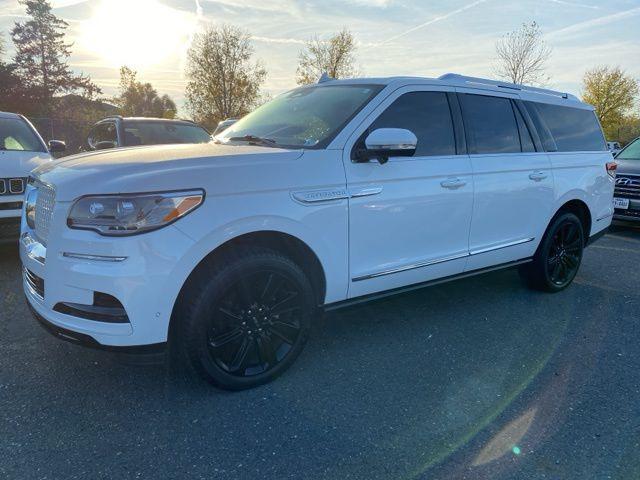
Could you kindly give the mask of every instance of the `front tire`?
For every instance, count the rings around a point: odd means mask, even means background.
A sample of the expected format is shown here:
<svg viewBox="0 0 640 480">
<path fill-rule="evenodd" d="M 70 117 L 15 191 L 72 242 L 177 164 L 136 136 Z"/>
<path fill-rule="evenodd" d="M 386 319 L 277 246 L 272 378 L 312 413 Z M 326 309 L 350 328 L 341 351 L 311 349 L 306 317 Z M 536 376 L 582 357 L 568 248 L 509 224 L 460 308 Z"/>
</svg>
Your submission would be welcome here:
<svg viewBox="0 0 640 480">
<path fill-rule="evenodd" d="M 582 260 L 584 245 L 584 233 L 581 221 L 574 213 L 565 212 L 555 217 L 549 226 L 531 263 L 522 266 L 520 271 L 530 287 L 534 289 L 553 293 L 561 291 L 570 286 L 578 271 Z"/>
<path fill-rule="evenodd" d="M 301 268 L 288 258 L 275 251 L 259 248 L 238 248 L 225 260 L 218 259 L 201 265 L 189 281 L 179 312 L 179 342 L 183 355 L 194 370 L 209 382 L 222 389 L 239 390 L 250 388 L 269 382 L 284 372 L 296 359 L 306 343 L 312 320 L 317 310 L 314 292 L 311 283 Z"/>
</svg>

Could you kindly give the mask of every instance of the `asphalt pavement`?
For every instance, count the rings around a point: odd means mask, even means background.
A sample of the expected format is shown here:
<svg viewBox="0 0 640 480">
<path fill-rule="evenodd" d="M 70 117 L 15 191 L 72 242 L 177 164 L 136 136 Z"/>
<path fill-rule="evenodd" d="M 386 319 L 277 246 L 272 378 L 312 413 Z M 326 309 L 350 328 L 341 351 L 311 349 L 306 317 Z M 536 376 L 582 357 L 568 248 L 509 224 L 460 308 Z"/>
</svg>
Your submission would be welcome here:
<svg viewBox="0 0 640 480">
<path fill-rule="evenodd" d="M 329 313 L 315 326 L 308 345 L 294 366 L 275 382 L 250 391 L 227 393 L 180 375 L 163 365 L 133 365 L 109 354 L 65 343 L 50 336 L 31 318 L 22 295 L 19 257 L 12 246 L 0 251 L 0 479 L 39 479 L 184 478 L 197 479 L 640 479 L 640 229 L 618 227 L 587 250 L 575 284 L 555 296 L 527 290 L 514 270 L 495 272 Z"/>
</svg>

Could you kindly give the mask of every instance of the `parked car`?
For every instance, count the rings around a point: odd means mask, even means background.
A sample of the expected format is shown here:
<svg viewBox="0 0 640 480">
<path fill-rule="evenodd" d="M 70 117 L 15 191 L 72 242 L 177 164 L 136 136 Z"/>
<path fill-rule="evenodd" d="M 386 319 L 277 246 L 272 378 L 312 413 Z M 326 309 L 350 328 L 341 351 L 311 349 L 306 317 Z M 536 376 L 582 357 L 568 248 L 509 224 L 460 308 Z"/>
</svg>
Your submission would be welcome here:
<svg viewBox="0 0 640 480">
<path fill-rule="evenodd" d="M 621 150 L 615 158 L 615 160 L 618 165 L 614 197 L 614 202 L 615 210 L 614 219 L 627 221 L 640 222 L 640 137 L 638 137 Z"/>
<path fill-rule="evenodd" d="M 615 167 L 592 107 L 563 93 L 450 74 L 437 79 L 403 78 L 338 80 L 297 88 L 256 109 L 217 137 L 217 143 L 120 151 L 76 156 L 35 172 L 29 185 L 21 248 L 26 296 L 37 318 L 59 338 L 110 350 L 151 351 L 171 345 L 174 353 L 213 384 L 226 389 L 243 389 L 267 382 L 285 371 L 301 352 L 317 312 L 500 268 L 519 266 L 529 286 L 548 292 L 560 292 L 572 282 L 580 265 L 585 245 L 603 235 L 612 220 Z"/>
<path fill-rule="evenodd" d="M 221 133 L 239 120 L 235 119 L 227 119 L 219 122 L 217 126 L 212 135 L 213 136 L 215 136 Z"/>
<path fill-rule="evenodd" d="M 128 147 L 146 145 L 196 143 L 206 143 L 212 140 L 208 131 L 196 123 L 184 120 L 136 117 L 127 117 L 115 116 L 106 118 L 96 123 L 89 133 L 87 140 L 87 145 L 90 150 L 98 150 L 122 147 Z"/>
<path fill-rule="evenodd" d="M 65 150 L 64 142 L 54 140 L 50 141 L 48 147 L 31 123 L 24 116 L 14 113 L 0 112 L 0 243 L 17 240 L 20 229 L 20 217 L 23 204 L 23 196 L 29 172 L 36 167 L 52 160 L 51 153 Z"/>
<path fill-rule="evenodd" d="M 607 141 L 607 147 L 610 152 L 615 156 L 616 155 L 620 152 L 621 148 L 621 146 L 619 142 L 615 141 Z"/>
</svg>

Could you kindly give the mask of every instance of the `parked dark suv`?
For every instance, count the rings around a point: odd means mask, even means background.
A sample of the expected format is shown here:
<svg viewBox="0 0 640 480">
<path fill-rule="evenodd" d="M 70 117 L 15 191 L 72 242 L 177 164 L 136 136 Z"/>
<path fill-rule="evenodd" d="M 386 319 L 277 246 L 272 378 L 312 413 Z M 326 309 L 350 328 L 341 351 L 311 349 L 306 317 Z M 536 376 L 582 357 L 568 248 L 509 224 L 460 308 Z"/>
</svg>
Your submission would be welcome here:
<svg viewBox="0 0 640 480">
<path fill-rule="evenodd" d="M 90 132 L 87 139 L 87 145 L 90 150 L 98 150 L 121 147 L 164 144 L 206 143 L 211 140 L 210 133 L 198 124 L 185 120 L 136 117 L 127 117 L 116 116 L 106 118 L 96 123 Z"/>
<path fill-rule="evenodd" d="M 614 197 L 614 204 L 615 210 L 614 219 L 628 221 L 640 222 L 640 137 L 638 137 L 619 152 L 615 159 L 618 164 Z"/>
</svg>

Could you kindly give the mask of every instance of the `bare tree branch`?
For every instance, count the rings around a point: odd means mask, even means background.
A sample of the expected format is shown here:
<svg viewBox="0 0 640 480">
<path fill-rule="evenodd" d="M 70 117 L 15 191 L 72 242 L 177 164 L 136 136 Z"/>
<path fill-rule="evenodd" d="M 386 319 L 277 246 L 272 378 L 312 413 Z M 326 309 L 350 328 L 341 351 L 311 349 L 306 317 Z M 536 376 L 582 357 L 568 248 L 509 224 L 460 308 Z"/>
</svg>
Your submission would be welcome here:
<svg viewBox="0 0 640 480">
<path fill-rule="evenodd" d="M 345 28 L 327 41 L 323 41 L 316 37 L 308 41 L 305 47 L 299 54 L 299 64 L 297 70 L 297 83 L 301 85 L 313 83 L 325 72 L 332 78 L 347 78 L 357 76 L 358 72 L 355 66 L 355 52 L 357 48 L 355 37 Z"/>
<path fill-rule="evenodd" d="M 516 84 L 526 84 L 542 86 L 548 84 L 549 78 L 545 72 L 547 63 L 552 51 L 543 39 L 539 26 L 535 21 L 530 24 L 524 24 L 518 29 L 507 34 L 497 41 L 495 46 L 498 59 L 494 67 L 494 71 L 497 77 Z"/>
</svg>

